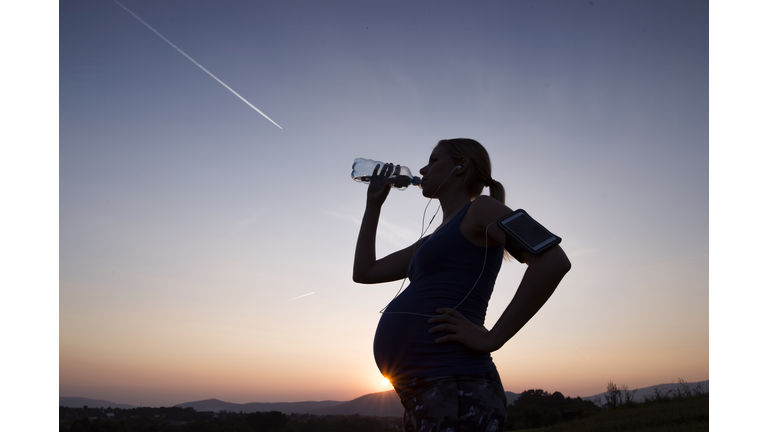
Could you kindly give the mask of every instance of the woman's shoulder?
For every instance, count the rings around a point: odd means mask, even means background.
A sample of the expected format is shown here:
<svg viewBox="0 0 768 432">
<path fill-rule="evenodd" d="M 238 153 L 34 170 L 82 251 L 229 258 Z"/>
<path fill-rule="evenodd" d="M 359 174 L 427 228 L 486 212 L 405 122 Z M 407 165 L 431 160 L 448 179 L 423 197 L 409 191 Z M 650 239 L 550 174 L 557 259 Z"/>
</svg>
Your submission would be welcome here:
<svg viewBox="0 0 768 432">
<path fill-rule="evenodd" d="M 470 206 L 465 217 L 468 224 L 471 229 L 484 232 L 488 225 L 494 223 L 501 218 L 512 212 L 511 209 L 494 198 L 486 195 L 481 195 L 474 200 Z"/>
<path fill-rule="evenodd" d="M 493 216 L 494 215 L 499 214 L 498 218 L 503 216 L 512 212 L 512 210 L 508 207 L 494 198 L 486 195 L 481 195 L 474 199 L 468 211 L 477 215 L 478 216 L 489 215 Z"/>
</svg>

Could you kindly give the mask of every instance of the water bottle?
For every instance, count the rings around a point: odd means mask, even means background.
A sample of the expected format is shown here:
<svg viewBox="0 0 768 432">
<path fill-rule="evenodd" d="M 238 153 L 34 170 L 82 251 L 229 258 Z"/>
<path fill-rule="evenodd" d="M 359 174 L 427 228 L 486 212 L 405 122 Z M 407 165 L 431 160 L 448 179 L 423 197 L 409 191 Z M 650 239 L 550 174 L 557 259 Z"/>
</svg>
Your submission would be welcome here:
<svg viewBox="0 0 768 432">
<path fill-rule="evenodd" d="M 358 158 L 353 163 L 351 176 L 353 180 L 364 183 L 369 183 L 372 175 L 376 166 L 379 165 L 379 173 L 384 169 L 385 163 L 368 159 Z M 400 165 L 400 174 L 396 177 L 392 176 L 392 183 L 391 187 L 401 190 L 405 190 L 409 185 L 420 186 L 421 178 L 417 176 L 412 175 L 408 167 Z"/>
</svg>

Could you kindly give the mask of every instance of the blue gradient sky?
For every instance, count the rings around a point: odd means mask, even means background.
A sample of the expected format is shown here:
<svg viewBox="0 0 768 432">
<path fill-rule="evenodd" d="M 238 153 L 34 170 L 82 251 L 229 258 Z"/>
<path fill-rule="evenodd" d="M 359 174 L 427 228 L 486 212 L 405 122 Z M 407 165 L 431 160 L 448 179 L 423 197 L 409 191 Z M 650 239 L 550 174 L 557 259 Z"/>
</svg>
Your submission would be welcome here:
<svg viewBox="0 0 768 432">
<path fill-rule="evenodd" d="M 349 179 L 351 163 L 357 156 L 392 161 L 419 170 L 440 138 L 471 137 L 484 144 L 492 157 L 495 178 L 505 184 L 510 208 L 524 208 L 559 235 L 574 267 L 544 309 L 494 357 L 507 391 L 541 388 L 575 397 L 601 393 L 609 379 L 635 388 L 667 382 L 709 380 L 709 27 L 707 2 L 690 1 L 429 1 L 365 2 L 121 1 L 132 11 L 280 125 L 279 130 L 112 1 L 71 1 L 59 4 L 59 395 L 82 396 L 138 405 L 168 405 L 208 398 L 237 402 L 349 399 L 383 389 L 370 349 L 379 313 L 400 285 L 360 286 L 351 281 L 353 249 L 365 201 L 365 188 Z M 382 255 L 416 241 L 426 201 L 416 189 L 392 193 L 383 211 L 378 248 Z M 486 321 L 492 325 L 510 300 L 525 268 L 517 263 L 504 264 Z"/>
</svg>

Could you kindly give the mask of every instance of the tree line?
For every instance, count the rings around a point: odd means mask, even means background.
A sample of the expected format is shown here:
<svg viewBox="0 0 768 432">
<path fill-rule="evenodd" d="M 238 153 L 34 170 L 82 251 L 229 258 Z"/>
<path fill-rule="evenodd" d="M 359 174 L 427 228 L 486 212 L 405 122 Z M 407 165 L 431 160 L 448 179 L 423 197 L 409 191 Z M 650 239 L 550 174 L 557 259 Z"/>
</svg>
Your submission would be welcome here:
<svg viewBox="0 0 768 432">
<path fill-rule="evenodd" d="M 333 415 L 285 414 L 277 411 L 248 413 L 238 412 L 198 412 L 191 408 L 174 407 L 121 409 L 117 408 L 84 408 L 59 407 L 59 432 L 356 432 L 360 431 L 381 432 L 389 432 L 401 429 L 402 419 L 398 417 L 384 417 L 353 415 Z"/>
<path fill-rule="evenodd" d="M 657 386 L 651 396 L 646 396 L 642 402 L 634 401 L 638 389 L 630 390 L 626 383 L 620 386 L 609 380 L 606 393 L 602 397 L 595 400 L 584 400 L 578 397 L 574 399 L 565 397 L 559 392 L 549 393 L 540 389 L 526 391 L 512 404 L 508 405 L 507 414 L 506 431 L 538 428 L 552 426 L 558 423 L 587 418 L 600 412 L 622 409 L 643 404 L 663 403 L 668 401 L 698 397 L 708 394 L 699 383 L 694 387 L 679 378 L 677 388 L 665 390 Z"/>
<path fill-rule="evenodd" d="M 549 393 L 540 389 L 525 390 L 507 409 L 507 418 L 505 430 L 538 428 L 552 425 L 562 422 L 586 418 L 602 409 L 594 402 L 577 397 L 577 398 L 564 397 L 560 392 Z"/>
</svg>

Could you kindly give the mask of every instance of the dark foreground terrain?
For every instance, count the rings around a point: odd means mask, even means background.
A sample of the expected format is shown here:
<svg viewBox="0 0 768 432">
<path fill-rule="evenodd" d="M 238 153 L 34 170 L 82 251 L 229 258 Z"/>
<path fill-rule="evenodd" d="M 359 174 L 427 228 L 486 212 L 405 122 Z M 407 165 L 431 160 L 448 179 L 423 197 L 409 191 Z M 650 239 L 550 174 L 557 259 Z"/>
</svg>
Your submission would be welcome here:
<svg viewBox="0 0 768 432">
<path fill-rule="evenodd" d="M 684 398 L 678 398 L 648 402 L 640 404 L 624 406 L 611 410 L 603 410 L 587 418 L 566 423 L 559 423 L 547 428 L 526 430 L 534 430 L 558 432 L 622 432 L 639 431 L 646 432 L 684 432 L 709 431 L 709 398 L 708 394 Z"/>
<path fill-rule="evenodd" d="M 680 432 L 709 431 L 709 392 L 699 383 L 693 386 L 680 379 L 677 388 L 657 387 L 639 403 L 634 401 L 638 390 L 630 390 L 626 385 L 618 386 L 610 380 L 606 392 L 597 399 L 565 398 L 560 392 L 550 393 L 540 389 L 528 390 L 517 396 L 507 409 L 507 420 L 505 430 L 569 432 Z M 261 412 L 197 411 L 193 407 L 129 408 L 76 408 L 59 406 L 59 430 L 63 432 L 324 432 L 386 432 L 401 430 L 401 416 L 380 416 L 294 413 L 288 414 L 278 411 Z"/>
<path fill-rule="evenodd" d="M 131 432 L 135 431 L 160 432 L 324 432 L 371 432 L 400 430 L 401 419 L 397 417 L 380 417 L 353 415 L 331 415 L 285 414 L 277 412 L 251 413 L 227 413 L 197 412 L 190 408 L 155 408 L 115 409 L 111 410 L 61 407 L 59 431 L 82 432 Z M 602 409 L 584 418 L 558 422 L 554 425 L 528 429 L 524 423 L 507 424 L 507 430 L 567 432 L 629 432 L 633 431 L 654 432 L 684 432 L 705 431 L 709 430 L 709 398 L 707 394 L 684 398 L 674 398 L 621 406 L 613 409 Z"/>
</svg>

